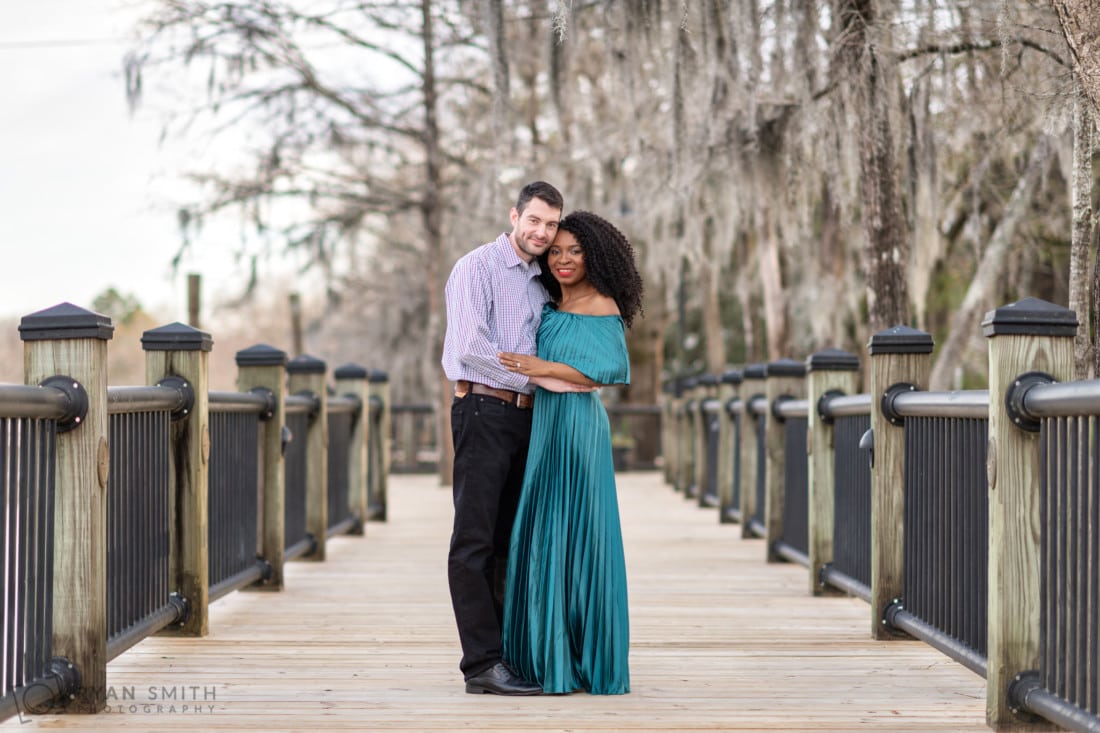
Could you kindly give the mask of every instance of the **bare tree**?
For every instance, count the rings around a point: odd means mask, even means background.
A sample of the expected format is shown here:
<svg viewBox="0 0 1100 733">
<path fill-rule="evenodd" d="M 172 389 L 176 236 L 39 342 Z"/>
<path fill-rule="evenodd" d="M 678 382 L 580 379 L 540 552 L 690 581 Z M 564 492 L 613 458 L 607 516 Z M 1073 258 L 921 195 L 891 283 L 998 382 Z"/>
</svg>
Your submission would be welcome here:
<svg viewBox="0 0 1100 733">
<path fill-rule="evenodd" d="M 1057 14 L 1061 29 L 1072 58 L 1074 69 L 1084 94 L 1091 103 L 1091 115 L 1094 120 L 1100 119 L 1100 18 L 1095 3 L 1088 0 L 1051 0 L 1051 5 Z"/>
<path fill-rule="evenodd" d="M 875 0 L 836 0 L 832 8 L 839 28 L 833 41 L 836 64 L 833 70 L 835 81 L 845 88 L 845 109 L 854 117 L 859 151 L 861 188 L 861 219 L 864 231 L 864 266 L 866 271 L 869 327 L 872 332 L 909 322 L 909 300 L 906 267 L 909 260 L 909 231 L 902 213 L 892 116 L 896 108 L 896 60 L 890 50 L 889 26 L 892 19 L 886 2 Z"/>
</svg>

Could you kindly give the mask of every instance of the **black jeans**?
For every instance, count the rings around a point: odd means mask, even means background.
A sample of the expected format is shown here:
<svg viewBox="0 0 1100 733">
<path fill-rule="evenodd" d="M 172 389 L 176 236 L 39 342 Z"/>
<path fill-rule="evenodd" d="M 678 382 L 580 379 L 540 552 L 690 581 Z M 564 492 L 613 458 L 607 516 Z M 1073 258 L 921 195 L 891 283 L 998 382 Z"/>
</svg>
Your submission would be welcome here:
<svg viewBox="0 0 1100 733">
<path fill-rule="evenodd" d="M 504 583 L 510 536 L 523 479 L 530 436 L 532 411 L 518 408 L 497 398 L 471 393 L 453 401 L 451 415 L 455 457 L 453 478 L 454 524 L 448 561 L 449 586 L 463 653 L 460 668 L 467 679 L 484 671 L 502 659 L 501 626 Z"/>
</svg>

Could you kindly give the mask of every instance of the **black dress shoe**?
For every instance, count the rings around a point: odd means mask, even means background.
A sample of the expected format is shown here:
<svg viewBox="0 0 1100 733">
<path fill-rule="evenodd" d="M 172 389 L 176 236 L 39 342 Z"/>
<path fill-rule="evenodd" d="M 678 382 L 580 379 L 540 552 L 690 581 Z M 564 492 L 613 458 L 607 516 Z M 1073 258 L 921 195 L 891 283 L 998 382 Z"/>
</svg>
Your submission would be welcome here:
<svg viewBox="0 0 1100 733">
<path fill-rule="evenodd" d="M 521 695 L 538 695 L 542 693 L 542 688 L 533 683 L 528 682 L 516 675 L 502 662 L 498 663 L 481 673 L 466 680 L 466 692 L 473 694 L 491 694 L 520 696 Z"/>
</svg>

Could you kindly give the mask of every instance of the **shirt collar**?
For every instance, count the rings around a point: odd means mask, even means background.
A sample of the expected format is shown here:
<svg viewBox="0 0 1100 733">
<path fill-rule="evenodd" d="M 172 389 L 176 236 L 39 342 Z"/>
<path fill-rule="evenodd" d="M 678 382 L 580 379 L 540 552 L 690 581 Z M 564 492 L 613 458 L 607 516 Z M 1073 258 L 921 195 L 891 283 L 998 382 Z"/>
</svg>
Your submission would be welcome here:
<svg viewBox="0 0 1100 733">
<path fill-rule="evenodd" d="M 519 267 L 525 270 L 529 276 L 533 277 L 541 274 L 541 269 L 537 257 L 528 263 L 521 259 L 515 250 L 510 239 L 509 234 L 506 232 L 500 235 L 496 241 L 496 245 L 501 249 L 501 253 L 507 268 Z"/>
</svg>

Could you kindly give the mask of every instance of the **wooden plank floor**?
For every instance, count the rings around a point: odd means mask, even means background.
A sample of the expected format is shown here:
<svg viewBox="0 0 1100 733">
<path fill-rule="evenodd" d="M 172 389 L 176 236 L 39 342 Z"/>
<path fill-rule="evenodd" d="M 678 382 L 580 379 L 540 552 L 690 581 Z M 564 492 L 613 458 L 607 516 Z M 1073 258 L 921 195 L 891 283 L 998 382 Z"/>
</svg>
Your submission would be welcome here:
<svg viewBox="0 0 1100 733">
<path fill-rule="evenodd" d="M 984 723 L 984 680 L 920 642 L 872 642 L 868 636 L 868 606 L 858 599 L 809 597 L 805 570 L 797 565 L 765 565 L 761 540 L 741 541 L 736 525 L 718 525 L 714 510 L 702 510 L 665 486 L 657 473 L 621 474 L 619 482 L 630 585 L 632 694 L 620 697 L 568 696 L 513 698 L 465 695 L 457 666 L 459 651 L 446 585 L 445 562 L 451 515 L 450 495 L 429 476 L 394 476 L 388 524 L 370 524 L 367 537 L 334 539 L 326 563 L 294 562 L 288 571 L 284 593 L 246 592 L 232 594 L 213 605 L 209 637 L 199 640 L 160 638 L 146 640 L 109 665 L 110 711 L 96 716 L 47 716 L 8 720 L 6 728 L 69 728 L 94 730 L 398 730 L 421 731 L 484 730 L 677 730 L 988 731 Z"/>
</svg>

